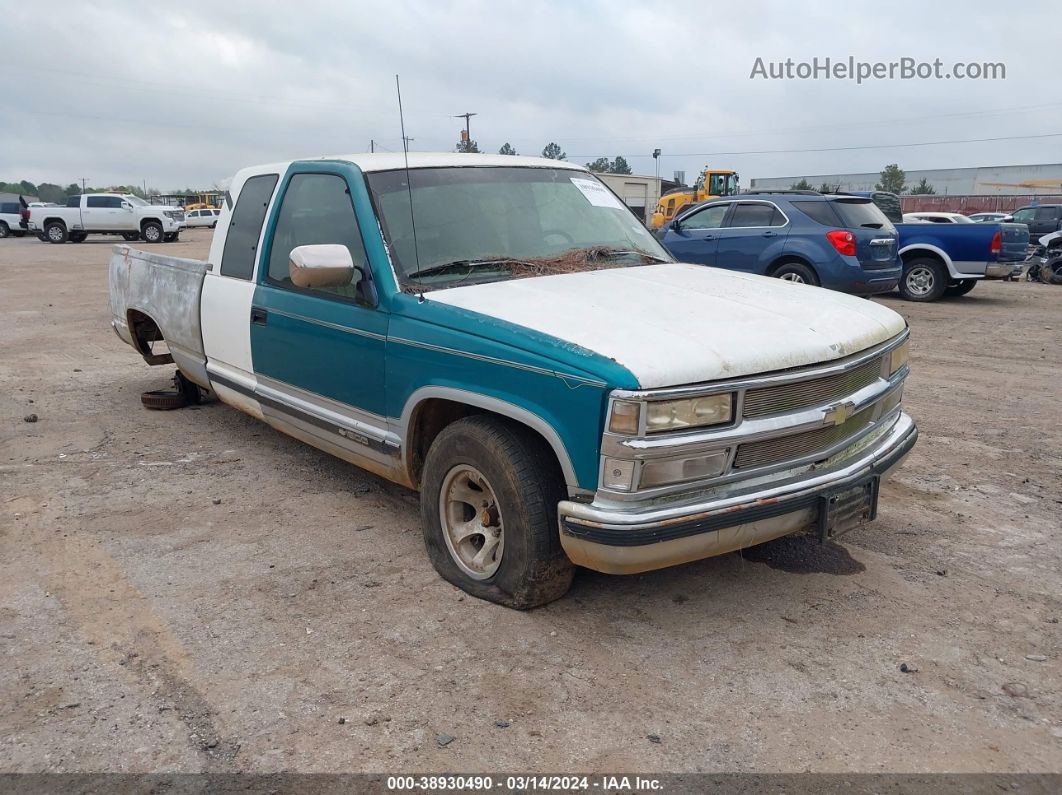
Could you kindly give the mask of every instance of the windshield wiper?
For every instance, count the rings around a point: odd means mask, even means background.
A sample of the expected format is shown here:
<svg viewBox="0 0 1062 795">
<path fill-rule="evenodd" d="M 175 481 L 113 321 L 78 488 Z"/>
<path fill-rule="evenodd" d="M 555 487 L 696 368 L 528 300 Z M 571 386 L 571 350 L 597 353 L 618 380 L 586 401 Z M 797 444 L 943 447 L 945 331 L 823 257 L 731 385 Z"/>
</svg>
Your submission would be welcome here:
<svg viewBox="0 0 1062 795">
<path fill-rule="evenodd" d="M 495 259 L 481 259 L 477 260 L 467 259 L 457 260 L 428 267 L 406 274 L 406 278 L 414 278 L 427 275 L 436 275 L 453 271 L 464 271 L 471 272 L 478 269 L 493 268 L 500 264 L 511 263 L 518 263 L 522 261 L 511 258 L 497 258 Z"/>
<path fill-rule="evenodd" d="M 608 259 L 621 256 L 632 255 L 636 255 L 658 263 L 670 263 L 674 261 L 667 259 L 639 250 L 633 249 L 627 250 L 610 250 L 604 251 L 597 255 L 597 258 Z"/>
</svg>

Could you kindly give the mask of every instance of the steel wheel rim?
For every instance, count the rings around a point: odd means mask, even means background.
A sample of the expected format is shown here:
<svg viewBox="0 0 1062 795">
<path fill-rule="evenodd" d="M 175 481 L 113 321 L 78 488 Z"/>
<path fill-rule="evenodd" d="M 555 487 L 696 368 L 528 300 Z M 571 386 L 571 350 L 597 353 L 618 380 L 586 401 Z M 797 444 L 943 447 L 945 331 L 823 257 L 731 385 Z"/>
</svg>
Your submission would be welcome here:
<svg viewBox="0 0 1062 795">
<path fill-rule="evenodd" d="M 471 465 L 463 464 L 453 467 L 447 474 L 440 489 L 438 509 L 445 542 L 451 557 L 463 573 L 476 580 L 485 580 L 494 575 L 501 564 L 504 546 L 503 519 L 494 490 L 484 475 Z"/>
<path fill-rule="evenodd" d="M 807 283 L 801 275 L 797 273 L 793 272 L 783 274 L 780 278 L 781 280 L 790 282 L 795 283 L 805 284 Z"/>
<path fill-rule="evenodd" d="M 920 296 L 928 295 L 934 288 L 935 277 L 931 269 L 923 266 L 918 266 L 910 270 L 905 278 L 905 282 L 908 289 L 912 294 Z"/>
</svg>

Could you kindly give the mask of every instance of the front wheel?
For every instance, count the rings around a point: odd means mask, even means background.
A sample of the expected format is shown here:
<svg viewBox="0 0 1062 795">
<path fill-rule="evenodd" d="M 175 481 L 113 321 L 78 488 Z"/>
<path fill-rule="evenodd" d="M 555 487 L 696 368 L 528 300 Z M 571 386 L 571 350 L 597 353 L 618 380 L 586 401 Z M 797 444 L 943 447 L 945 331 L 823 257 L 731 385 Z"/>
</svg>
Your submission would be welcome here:
<svg viewBox="0 0 1062 795">
<path fill-rule="evenodd" d="M 777 269 L 773 274 L 776 278 L 794 283 L 807 284 L 814 286 L 818 286 L 819 282 L 815 273 L 811 268 L 801 263 L 792 262 L 784 264 Z"/>
<path fill-rule="evenodd" d="M 444 428 L 427 453 L 421 485 L 421 510 L 425 545 L 433 565 L 443 578 L 476 597 L 517 609 L 529 609 L 558 599 L 569 589 L 575 569 L 560 547 L 556 505 L 564 496 L 564 481 L 551 449 L 531 430 L 503 418 L 480 415 L 459 420 Z"/>
<path fill-rule="evenodd" d="M 174 242 L 178 241 L 179 237 L 179 232 L 173 232 L 171 233 L 166 233 L 163 238 L 164 242 Z"/>
<path fill-rule="evenodd" d="M 122 232 L 122 238 L 128 242 L 132 242 L 136 241 L 140 239 L 140 233 L 136 232 Z"/>
<path fill-rule="evenodd" d="M 141 234 L 145 242 L 150 243 L 159 243 L 163 242 L 164 236 L 164 231 L 161 224 L 154 221 L 148 221 L 143 224 Z"/>
<path fill-rule="evenodd" d="M 948 286 L 945 292 L 946 297 L 958 297 L 968 294 L 978 283 L 979 279 L 963 279 Z"/>
<path fill-rule="evenodd" d="M 938 300 L 943 296 L 949 284 L 947 272 L 942 262 L 928 258 L 917 258 L 904 263 L 899 288 L 902 297 L 907 300 L 918 302 L 930 302 Z"/>
<path fill-rule="evenodd" d="M 10 230 L 7 224 L 3 222 L 0 222 L 0 239 L 8 237 L 10 233 Z"/>
</svg>

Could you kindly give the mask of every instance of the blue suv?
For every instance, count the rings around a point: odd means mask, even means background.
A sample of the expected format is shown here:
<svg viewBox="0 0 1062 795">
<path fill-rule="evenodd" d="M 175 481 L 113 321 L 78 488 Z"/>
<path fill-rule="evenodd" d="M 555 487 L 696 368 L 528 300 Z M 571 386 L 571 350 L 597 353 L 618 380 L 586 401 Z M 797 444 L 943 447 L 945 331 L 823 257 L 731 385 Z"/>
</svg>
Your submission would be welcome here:
<svg viewBox="0 0 1062 795">
<path fill-rule="evenodd" d="M 896 229 L 870 198 L 816 193 L 812 191 L 753 192 L 709 201 L 693 207 L 662 228 L 658 236 L 662 244 L 680 261 L 775 277 L 861 295 L 870 295 L 895 290 L 901 273 Z"/>
</svg>

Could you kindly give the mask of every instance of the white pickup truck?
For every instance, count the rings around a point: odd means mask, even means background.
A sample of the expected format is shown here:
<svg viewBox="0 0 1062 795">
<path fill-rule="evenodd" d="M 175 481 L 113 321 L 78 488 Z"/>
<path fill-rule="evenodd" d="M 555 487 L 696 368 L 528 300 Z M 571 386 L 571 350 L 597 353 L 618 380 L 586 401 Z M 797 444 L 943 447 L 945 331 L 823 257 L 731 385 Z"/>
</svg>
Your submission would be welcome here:
<svg viewBox="0 0 1062 795">
<path fill-rule="evenodd" d="M 118 245 L 109 265 L 112 326 L 149 364 L 177 363 L 181 392 L 194 401 L 202 389 L 285 433 L 421 493 L 421 518 L 428 555 L 441 576 L 476 596 L 521 609 L 543 604 L 566 593 L 576 565 L 619 575 L 715 556 L 792 533 L 812 532 L 825 541 L 875 518 L 880 483 L 913 448 L 918 431 L 900 405 L 908 366 L 908 331 L 903 318 L 883 305 L 816 287 L 674 261 L 617 196 L 585 168 L 554 160 L 489 155 L 413 153 L 358 155 L 270 164 L 236 173 L 206 261 L 180 259 Z"/>
<path fill-rule="evenodd" d="M 177 240 L 185 221 L 183 210 L 176 207 L 151 205 L 133 194 L 97 193 L 69 197 L 65 207 L 29 207 L 28 230 L 50 243 L 83 242 L 89 234 L 110 234 L 121 235 L 128 241 L 143 240 L 150 243 L 170 242 Z"/>
</svg>

